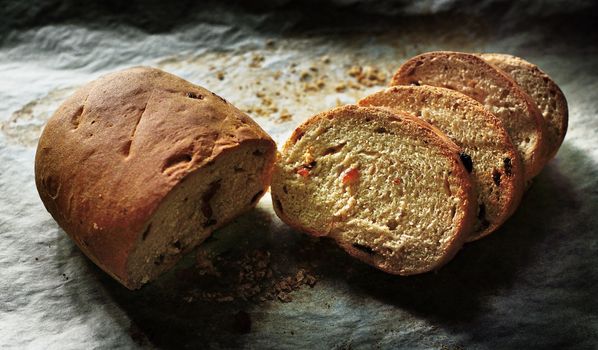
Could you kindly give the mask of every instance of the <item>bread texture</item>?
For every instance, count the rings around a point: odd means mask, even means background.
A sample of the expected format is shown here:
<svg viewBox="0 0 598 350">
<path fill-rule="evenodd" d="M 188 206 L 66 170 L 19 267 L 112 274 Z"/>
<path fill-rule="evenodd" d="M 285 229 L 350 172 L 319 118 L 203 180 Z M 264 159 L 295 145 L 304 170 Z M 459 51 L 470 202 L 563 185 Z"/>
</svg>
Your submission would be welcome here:
<svg viewBox="0 0 598 350">
<path fill-rule="evenodd" d="M 494 232 L 516 209 L 522 196 L 524 185 L 524 176 L 520 158 L 507 132 L 498 118 L 485 109 L 483 105 L 465 95 L 453 90 L 429 86 L 395 86 L 375 93 L 359 101 L 359 106 L 372 106 L 385 107 L 395 111 L 402 111 L 416 116 L 438 128 L 456 143 L 471 160 L 472 179 L 477 195 L 477 220 L 472 234 L 468 240 L 475 240 Z"/>
<path fill-rule="evenodd" d="M 273 205 L 278 216 L 286 223 L 313 236 L 326 236 L 332 238 L 349 254 L 388 273 L 406 275 L 421 273 L 439 268 L 455 255 L 471 232 L 475 217 L 476 199 L 469 174 L 462 163 L 459 148 L 438 130 L 413 116 L 373 107 L 344 106 L 313 116 L 295 130 L 279 154 L 273 175 L 272 188 Z"/>
<path fill-rule="evenodd" d="M 392 78 L 391 85 L 431 85 L 456 90 L 477 100 L 501 120 L 518 150 L 524 166 L 526 183 L 540 172 L 546 162 L 547 146 L 545 139 L 545 122 L 531 97 L 520 88 L 517 83 L 497 68 L 475 55 L 457 52 L 440 51 L 425 53 L 408 60 L 401 66 Z"/>
<path fill-rule="evenodd" d="M 553 158 L 556 154 L 565 137 L 568 125 L 568 105 L 565 96 L 559 87 L 552 78 L 537 66 L 519 57 L 506 54 L 490 53 L 484 53 L 479 56 L 509 75 L 534 100 L 540 111 L 546 123 L 547 154 L 546 159 L 547 161 Z"/>
<path fill-rule="evenodd" d="M 253 120 L 216 94 L 158 69 L 137 67 L 104 76 L 80 88 L 62 104 L 48 122 L 39 141 L 35 162 L 35 176 L 37 188 L 44 205 L 57 222 L 89 258 L 127 288 L 136 289 L 172 267 L 181 256 L 203 241 L 217 228 L 254 206 L 267 189 L 276 152 L 275 143 Z"/>
</svg>

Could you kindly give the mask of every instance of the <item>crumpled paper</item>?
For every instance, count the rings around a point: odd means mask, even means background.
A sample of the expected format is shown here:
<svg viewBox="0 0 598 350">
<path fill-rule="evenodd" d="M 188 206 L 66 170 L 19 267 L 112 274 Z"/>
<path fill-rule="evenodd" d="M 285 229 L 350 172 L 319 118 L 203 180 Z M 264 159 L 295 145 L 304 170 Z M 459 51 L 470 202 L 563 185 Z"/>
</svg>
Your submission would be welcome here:
<svg viewBox="0 0 598 350">
<path fill-rule="evenodd" d="M 549 21 L 529 25 L 521 18 L 514 22 L 489 22 L 482 16 L 459 23 L 433 17 L 364 19 L 366 24 L 337 23 L 303 26 L 305 14 L 287 18 L 289 31 L 264 29 L 280 14 L 248 14 L 224 8 L 217 9 L 223 20 L 190 23 L 172 30 L 149 34 L 133 26 L 117 25 L 104 28 L 64 23 L 11 31 L 0 50 L 0 278 L 0 348 L 221 348 L 410 349 L 595 348 L 598 343 L 598 215 L 598 78 L 596 33 L 578 33 Z M 254 249 L 268 250 L 272 266 L 282 272 L 308 263 L 318 282 L 291 292 L 292 302 L 273 300 L 194 301 L 185 294 L 190 283 L 178 271 L 195 263 L 192 253 L 172 272 L 134 293 L 123 288 L 87 260 L 45 210 L 35 190 L 33 162 L 39 131 L 61 101 L 80 85 L 104 73 L 140 64 L 158 67 L 210 89 L 249 113 L 281 145 L 299 123 L 314 113 L 354 101 L 383 87 L 403 60 L 418 53 L 434 49 L 505 52 L 520 55 L 539 65 L 559 83 L 569 102 L 570 119 L 567 137 L 557 156 L 535 180 L 515 215 L 491 237 L 466 245 L 453 261 L 438 272 L 404 278 L 385 274 L 352 259 L 328 242 L 310 239 L 287 227 L 274 215 L 268 194 L 256 208 L 216 233 L 203 249 L 222 254 Z M 445 9 L 442 0 L 430 8 Z M 298 253 L 309 246 L 311 254 Z"/>
</svg>

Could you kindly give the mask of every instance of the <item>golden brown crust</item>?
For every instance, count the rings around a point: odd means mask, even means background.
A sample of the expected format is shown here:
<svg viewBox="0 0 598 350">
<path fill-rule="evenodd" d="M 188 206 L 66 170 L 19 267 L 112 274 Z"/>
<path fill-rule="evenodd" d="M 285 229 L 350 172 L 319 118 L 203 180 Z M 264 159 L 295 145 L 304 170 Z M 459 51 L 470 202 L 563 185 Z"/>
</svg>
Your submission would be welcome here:
<svg viewBox="0 0 598 350">
<path fill-rule="evenodd" d="M 427 82 L 424 76 L 419 75 L 422 71 L 421 67 L 427 64 L 439 64 L 450 65 L 452 61 L 457 60 L 465 63 L 469 66 L 468 70 L 476 72 L 483 76 L 485 80 L 490 80 L 493 84 L 502 88 L 519 101 L 523 102 L 524 116 L 534 127 L 533 134 L 536 141 L 528 155 L 522 154 L 522 160 L 524 164 L 526 181 L 531 179 L 541 171 L 546 161 L 546 149 L 547 145 L 545 137 L 546 129 L 545 122 L 538 108 L 529 95 L 522 90 L 512 78 L 474 54 L 446 51 L 438 51 L 425 53 L 414 57 L 403 64 L 393 76 L 390 85 L 409 85 L 414 83 L 428 85 L 438 85 Z M 470 96 L 483 104 L 483 96 Z M 440 86 L 442 87 L 453 88 L 448 81 Z M 504 124 L 508 125 L 507 120 L 503 120 Z M 510 136 L 514 139 L 511 129 Z M 504 118 L 498 115 L 499 118 Z"/>
<path fill-rule="evenodd" d="M 452 171 L 455 176 L 461 179 L 460 184 L 459 203 L 462 207 L 460 211 L 461 216 L 457 218 L 458 224 L 451 239 L 446 245 L 442 259 L 437 260 L 435 264 L 421 269 L 406 269 L 402 266 L 394 266 L 386 260 L 374 257 L 354 247 L 351 242 L 345 242 L 337 235 L 330 235 L 329 229 L 315 230 L 304 226 L 288 217 L 276 202 L 278 200 L 274 184 L 272 196 L 275 212 L 285 223 L 298 230 L 317 237 L 330 236 L 350 255 L 360 260 L 388 273 L 400 275 L 409 275 L 426 272 L 440 267 L 447 263 L 459 250 L 469 235 L 475 219 L 475 193 L 472 187 L 469 174 L 465 169 L 459 157 L 460 148 L 447 138 L 441 131 L 416 117 L 405 113 L 395 112 L 382 108 L 374 107 L 361 107 L 350 105 L 336 108 L 313 116 L 297 127 L 285 144 L 282 151 L 283 154 L 296 143 L 297 139 L 301 137 L 305 131 L 321 119 L 357 118 L 362 119 L 366 116 L 374 116 L 393 121 L 399 121 L 412 135 L 416 135 L 441 150 L 441 153 L 452 161 L 453 167 Z M 275 167 L 275 172 L 279 171 L 279 167 Z M 273 179 L 278 177 L 274 174 Z"/>
<path fill-rule="evenodd" d="M 216 94 L 158 69 L 143 67 L 137 67 L 104 76 L 83 86 L 61 105 L 47 124 L 39 141 L 35 164 L 36 184 L 41 198 L 47 209 L 59 224 L 92 260 L 126 286 L 130 285 L 126 267 L 128 258 L 146 222 L 169 191 L 191 173 L 213 162 L 225 151 L 239 146 L 248 141 L 258 141 L 270 144 L 274 153 L 275 143 L 254 121 Z"/>
<path fill-rule="evenodd" d="M 548 161 L 555 156 L 565 137 L 568 125 L 568 105 L 564 94 L 560 88 L 553 79 L 536 65 L 521 58 L 507 54 L 489 53 L 482 53 L 480 57 L 503 71 L 517 82 L 520 82 L 513 73 L 518 70 L 524 70 L 536 79 L 538 83 L 536 87 L 543 86 L 545 90 L 540 92 L 547 95 L 552 95 L 556 109 L 562 111 L 551 116 L 543 115 L 547 123 L 548 143 L 546 161 Z M 519 85 L 525 90 L 529 88 L 520 83 Z M 533 98 L 532 91 L 525 91 Z"/>
<path fill-rule="evenodd" d="M 359 101 L 359 106 L 373 106 L 389 108 L 394 111 L 404 111 L 408 113 L 415 113 L 413 109 L 418 109 L 422 105 L 450 109 L 456 119 L 476 118 L 476 125 L 468 125 L 468 131 L 482 123 L 492 128 L 493 135 L 495 135 L 494 146 L 501 151 L 500 163 L 509 158 L 508 176 L 504 176 L 500 184 L 500 204 L 497 208 L 500 212 L 490 223 L 481 225 L 481 230 L 473 231 L 468 241 L 476 240 L 493 232 L 509 217 L 514 213 L 522 197 L 524 185 L 524 174 L 518 153 L 507 132 L 498 118 L 488 111 L 479 103 L 473 99 L 459 92 L 453 90 L 431 86 L 394 86 L 368 96 Z M 478 179 L 477 184 L 481 187 L 483 178 L 492 176 L 492 171 L 484 173 L 473 172 Z M 452 124 L 445 130 L 446 134 L 459 135 L 458 131 L 449 129 L 460 127 L 463 122 Z M 469 144 L 462 144 L 463 140 L 456 138 L 452 140 L 458 145 L 467 148 Z M 492 188 L 484 188 L 479 191 L 488 191 Z M 477 163 L 474 158 L 474 169 Z M 481 216 L 480 221 L 485 220 Z"/>
</svg>

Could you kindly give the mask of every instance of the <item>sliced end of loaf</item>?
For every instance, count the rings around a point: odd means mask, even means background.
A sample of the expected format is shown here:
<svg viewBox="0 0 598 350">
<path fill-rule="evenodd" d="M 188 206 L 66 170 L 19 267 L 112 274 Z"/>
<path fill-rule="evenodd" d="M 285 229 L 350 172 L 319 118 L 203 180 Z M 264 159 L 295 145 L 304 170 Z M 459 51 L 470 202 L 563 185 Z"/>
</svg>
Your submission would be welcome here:
<svg viewBox="0 0 598 350">
<path fill-rule="evenodd" d="M 469 176 L 461 162 L 458 147 L 440 135 L 437 131 L 416 118 L 408 115 L 392 113 L 383 109 L 351 106 L 345 106 L 314 116 L 296 130 L 286 144 L 275 166 L 272 185 L 272 194 L 275 211 L 288 224 L 313 235 L 331 237 L 350 254 L 365 262 L 389 273 L 407 275 L 425 272 L 438 268 L 454 256 L 471 230 L 475 213 L 475 200 Z"/>
<path fill-rule="evenodd" d="M 557 152 L 565 137 L 568 125 L 568 107 L 566 99 L 562 91 L 552 78 L 537 66 L 519 57 L 506 54 L 490 53 L 484 53 L 479 56 L 506 73 L 517 82 L 517 83 L 534 101 L 537 105 L 546 123 L 546 136 L 548 145 L 546 160 L 552 159 Z"/>
<path fill-rule="evenodd" d="M 546 126 L 539 110 L 530 96 L 519 87 L 516 82 L 503 72 L 488 63 L 476 55 L 458 52 L 439 51 L 435 52 L 424 53 L 409 60 L 401 66 L 392 78 L 391 85 L 429 85 L 453 89 L 473 98 L 482 104 L 501 120 L 518 150 L 524 165 L 526 182 L 537 175 L 542 169 L 546 161 L 546 149 L 547 145 L 545 137 Z"/>
<path fill-rule="evenodd" d="M 276 148 L 272 142 L 262 141 L 248 141 L 225 151 L 211 163 L 190 174 L 184 179 L 166 196 L 139 235 L 135 250 L 131 254 L 127 263 L 128 279 L 125 284 L 129 289 L 136 289 L 172 267 L 185 253 L 191 250 L 210 236 L 212 232 L 240 214 L 253 208 L 268 188 Z"/>
</svg>

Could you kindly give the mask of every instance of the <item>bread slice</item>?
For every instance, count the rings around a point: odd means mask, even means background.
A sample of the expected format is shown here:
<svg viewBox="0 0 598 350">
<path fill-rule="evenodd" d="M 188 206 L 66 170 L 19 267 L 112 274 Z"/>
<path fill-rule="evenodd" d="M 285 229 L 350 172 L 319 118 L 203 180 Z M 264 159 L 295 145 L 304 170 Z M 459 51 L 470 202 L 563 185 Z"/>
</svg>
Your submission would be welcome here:
<svg viewBox="0 0 598 350">
<path fill-rule="evenodd" d="M 214 230 L 255 205 L 267 189 L 275 156 L 276 146 L 270 137 L 249 117 L 212 92 L 157 69 L 138 67 L 104 76 L 82 87 L 60 106 L 46 126 L 40 139 L 35 159 L 35 175 L 37 188 L 44 205 L 58 223 L 91 260 L 128 288 L 136 289 L 168 269 L 185 253 L 208 237 Z"/>
<path fill-rule="evenodd" d="M 392 78 L 391 85 L 430 85 L 448 88 L 464 93 L 481 103 L 502 121 L 519 152 L 524 166 L 526 181 L 530 180 L 542 170 L 546 159 L 545 123 L 538 108 L 530 97 L 510 78 L 504 73 L 477 56 L 465 53 L 441 51 L 421 54 L 409 60 L 401 66 Z"/>
<path fill-rule="evenodd" d="M 539 108 L 546 123 L 547 153 L 546 160 L 548 161 L 554 157 L 563 141 L 567 130 L 568 122 L 568 107 L 566 99 L 563 93 L 556 83 L 548 75 L 535 65 L 521 58 L 512 55 L 493 53 L 485 53 L 480 55 L 484 60 L 505 72 L 533 99 Z"/>
<path fill-rule="evenodd" d="M 277 214 L 287 224 L 315 236 L 329 236 L 351 255 L 386 272 L 403 275 L 418 274 L 438 268 L 453 258 L 471 231 L 475 214 L 475 196 L 469 174 L 460 160 L 460 149 L 438 130 L 417 118 L 404 113 L 394 113 L 381 108 L 344 106 L 314 116 L 297 128 L 286 143 L 276 162 L 271 188 L 274 207 Z"/>
<path fill-rule="evenodd" d="M 516 209 L 523 193 L 524 179 L 523 169 L 517 152 L 500 120 L 487 110 L 478 102 L 458 92 L 448 89 L 429 86 L 396 86 L 373 94 L 359 101 L 359 106 L 372 106 L 385 107 L 395 111 L 410 113 L 433 125 L 445 133 L 471 158 L 471 168 L 472 178 L 477 195 L 477 221 L 469 240 L 475 240 L 487 235 L 497 229 Z"/>
</svg>

